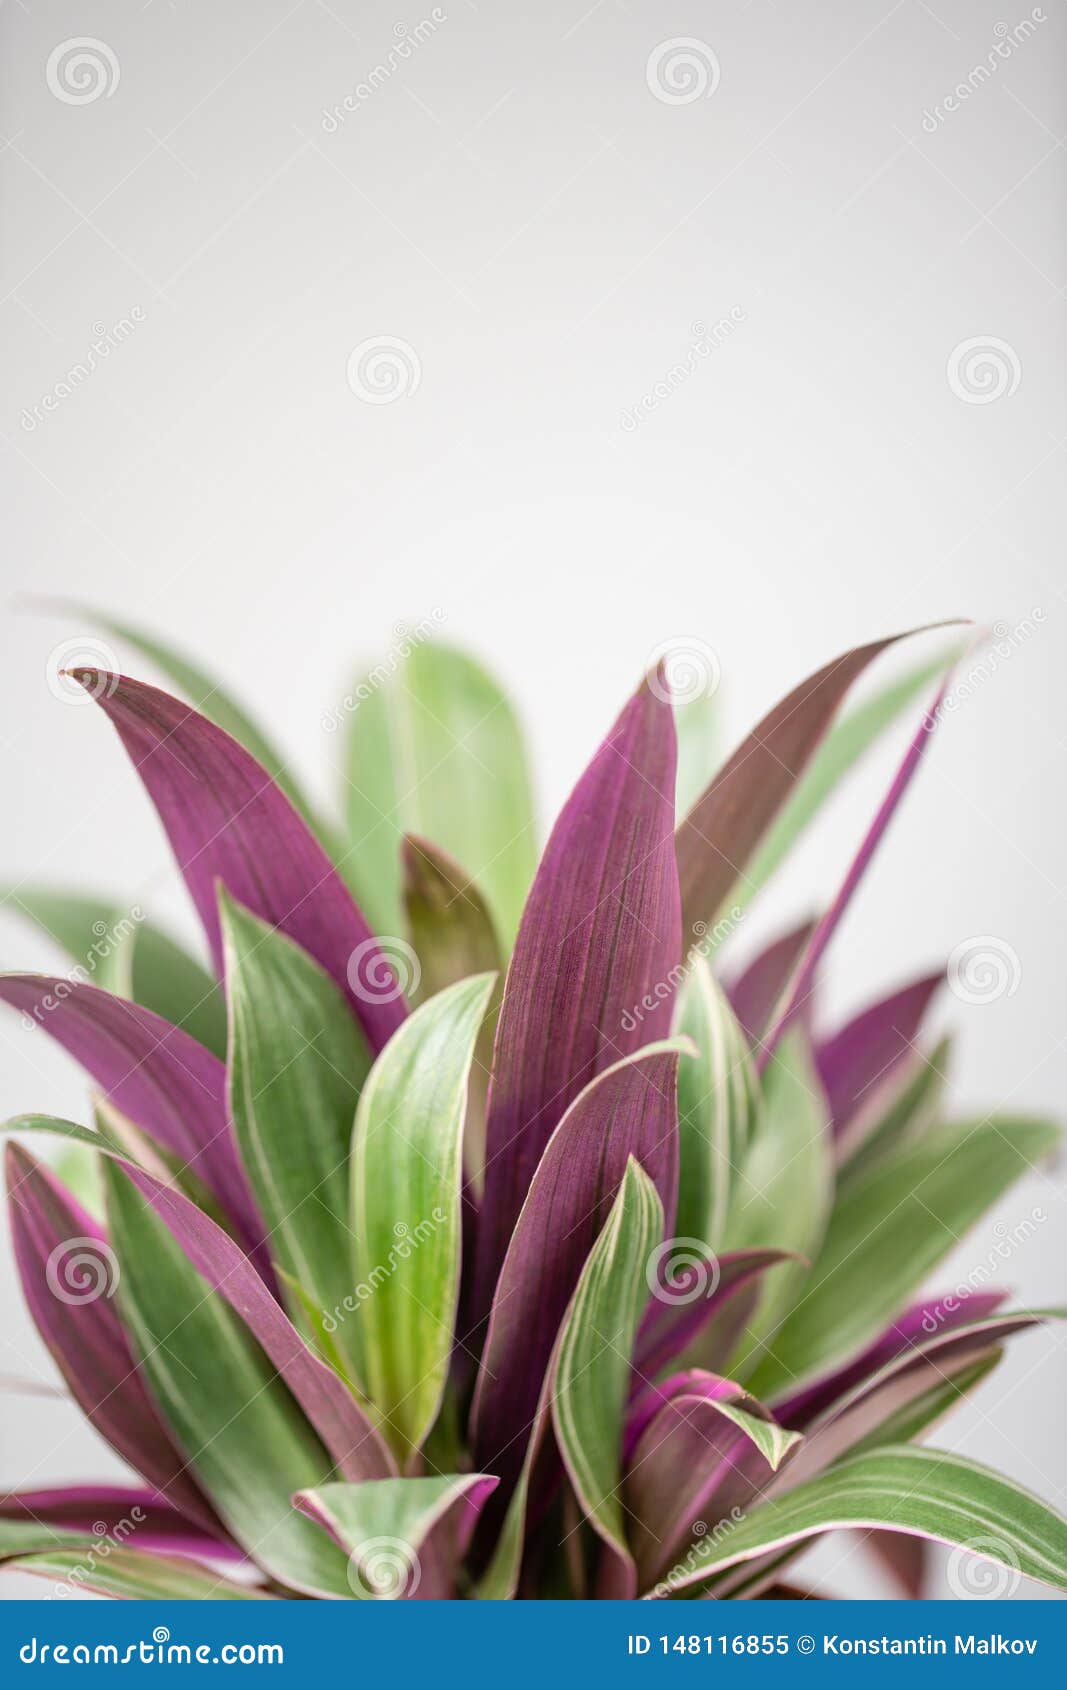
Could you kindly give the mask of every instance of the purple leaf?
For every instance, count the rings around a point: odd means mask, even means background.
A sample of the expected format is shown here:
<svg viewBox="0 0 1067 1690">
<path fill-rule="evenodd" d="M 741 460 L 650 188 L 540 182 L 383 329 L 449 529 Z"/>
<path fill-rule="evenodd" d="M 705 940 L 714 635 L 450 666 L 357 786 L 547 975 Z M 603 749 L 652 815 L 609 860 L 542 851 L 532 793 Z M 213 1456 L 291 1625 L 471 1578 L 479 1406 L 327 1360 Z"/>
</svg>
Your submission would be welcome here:
<svg viewBox="0 0 1067 1690">
<path fill-rule="evenodd" d="M 639 1379 L 650 1380 L 700 1336 L 710 1324 L 719 1320 L 742 1291 L 769 1267 L 787 1259 L 789 1253 L 771 1249 L 753 1249 L 727 1253 L 717 1258 L 708 1253 L 707 1267 L 695 1266 L 693 1282 L 688 1293 L 685 1285 L 676 1283 L 664 1287 L 662 1295 L 653 1294 L 638 1333 L 634 1361 L 635 1373 Z"/>
<path fill-rule="evenodd" d="M 145 1389 L 107 1288 L 114 1290 L 114 1259 L 103 1231 L 48 1169 L 36 1163 L 19 1145 L 7 1146 L 6 1165 L 13 1246 L 25 1299 L 40 1334 L 77 1404 L 98 1432 L 130 1466 L 185 1517 L 213 1535 L 224 1536 L 224 1529 L 187 1470 Z"/>
<path fill-rule="evenodd" d="M 772 942 L 761 951 L 726 990 L 732 1008 L 750 1043 L 757 1045 L 787 982 L 814 933 L 815 921 L 808 921 Z"/>
<path fill-rule="evenodd" d="M 1019 1311 L 976 1320 L 943 1330 L 903 1348 L 872 1375 L 862 1380 L 813 1418 L 806 1419 L 804 1448 L 782 1487 L 787 1489 L 813 1476 L 845 1454 L 859 1442 L 870 1438 L 886 1421 L 935 1387 L 948 1385 L 954 1377 L 991 1355 L 1002 1341 L 1049 1318 L 1047 1314 Z"/>
<path fill-rule="evenodd" d="M 156 688 L 91 668 L 72 671 L 110 717 L 158 812 L 205 929 L 220 978 L 224 971 L 215 883 L 220 880 L 239 903 L 295 940 L 326 970 L 347 995 L 373 1049 L 379 1051 L 406 1014 L 401 987 L 386 956 L 323 849 L 275 781 L 236 740 L 188 706 Z"/>
<path fill-rule="evenodd" d="M 248 1249 L 257 1249 L 265 1231 L 239 1158 L 226 1103 L 225 1065 L 188 1035 L 154 1013 L 93 986 L 44 976 L 11 974 L 0 976 L 0 998 L 50 1034 L 84 1067 L 117 1108 L 201 1181 L 232 1219 Z"/>
<path fill-rule="evenodd" d="M 684 932 L 691 933 L 698 922 L 713 923 L 718 910 L 819 745 L 848 689 L 874 659 L 898 640 L 925 629 L 917 629 L 850 650 L 809 677 L 773 708 L 732 755 L 679 826 L 677 840 Z"/>
<path fill-rule="evenodd" d="M 243 1561 L 244 1553 L 228 1540 L 186 1518 L 154 1489 L 97 1484 L 22 1491 L 0 1498 L 0 1518 L 32 1520 L 42 1524 L 91 1533 L 101 1539 L 135 1543 L 138 1549 L 156 1549 L 171 1553 Z"/>
<path fill-rule="evenodd" d="M 938 719 L 939 708 L 948 685 L 947 676 L 906 752 L 892 783 L 831 906 L 819 922 L 805 951 L 781 997 L 761 1050 L 761 1063 L 765 1063 L 786 1030 L 803 1012 L 810 994 L 818 965 L 869 865 L 896 809 L 914 776 Z"/>
<path fill-rule="evenodd" d="M 899 1356 L 922 1348 L 938 1333 L 983 1321 L 992 1316 L 1007 1296 L 1007 1292 L 983 1292 L 964 1298 L 952 1297 L 953 1308 L 948 1307 L 948 1298 L 930 1298 L 911 1305 L 861 1354 L 845 1366 L 812 1382 L 774 1405 L 776 1416 L 783 1424 L 805 1430 L 837 1401 L 845 1396 L 857 1385 L 871 1378 Z"/>
<path fill-rule="evenodd" d="M 676 747 L 673 713 L 661 686 L 643 682 L 575 787 L 553 829 L 525 907 L 506 982 L 496 1038 L 488 1109 L 485 1193 L 478 1228 L 473 1315 L 484 1319 L 510 1238 L 540 1158 L 554 1128 L 588 1082 L 615 1061 L 669 1033 L 674 977 L 682 957 L 678 889 L 673 841 Z"/>
<path fill-rule="evenodd" d="M 310 1350 L 279 1304 L 272 1298 L 248 1259 L 230 1237 L 181 1193 L 121 1158 L 117 1158 L 135 1186 L 164 1223 L 199 1274 L 229 1303 L 263 1348 L 346 1479 L 355 1480 L 389 1477 L 395 1470 L 381 1438 L 338 1374 Z"/>
<path fill-rule="evenodd" d="M 693 1541 L 701 1541 L 706 1531 L 757 1503 L 768 1484 L 786 1466 L 798 1445 L 784 1453 L 775 1469 L 748 1434 L 722 1412 L 719 1404 L 741 1407 L 755 1420 L 773 1423 L 770 1414 L 731 1381 L 705 1374 L 697 1391 L 681 1391 L 658 1409 L 635 1442 L 623 1494 L 632 1519 L 631 1541 L 641 1590 L 668 1574 Z"/>
<path fill-rule="evenodd" d="M 472 1434 L 477 1467 L 500 1474 L 502 1498 L 506 1498 L 522 1466 L 526 1440 L 558 1331 L 586 1259 L 603 1228 L 632 1154 L 654 1181 L 671 1227 L 677 1172 L 676 1094 L 678 1046 L 661 1044 L 630 1057 L 604 1072 L 576 1099 L 553 1134 L 534 1177 L 502 1269 L 493 1304 L 472 1413 Z"/>
<path fill-rule="evenodd" d="M 701 1368 L 693 1368 L 678 1372 L 659 1382 L 645 1384 L 632 1398 L 628 1408 L 623 1443 L 623 1464 L 629 1465 L 638 1442 L 651 1422 L 665 1405 L 682 1397 L 702 1397 L 712 1400 L 734 1400 L 742 1395 L 740 1388 L 734 1381 Z"/>
<path fill-rule="evenodd" d="M 866 1009 L 829 1038 L 815 1046 L 816 1066 L 829 1102 L 835 1135 L 840 1135 L 902 1061 L 909 1057 L 931 998 L 944 977 L 942 971 L 919 979 Z"/>
</svg>

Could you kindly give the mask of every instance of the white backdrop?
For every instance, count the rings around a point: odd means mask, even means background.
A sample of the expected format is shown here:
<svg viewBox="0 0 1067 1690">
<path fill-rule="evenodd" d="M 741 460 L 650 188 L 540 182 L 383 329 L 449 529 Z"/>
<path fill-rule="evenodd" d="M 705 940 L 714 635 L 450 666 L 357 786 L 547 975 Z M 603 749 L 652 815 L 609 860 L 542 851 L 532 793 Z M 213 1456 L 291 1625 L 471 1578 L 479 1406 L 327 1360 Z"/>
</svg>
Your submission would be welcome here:
<svg viewBox="0 0 1067 1690">
<path fill-rule="evenodd" d="M 1062 341 L 1065 21 L 1062 0 L 1007 14 L 985 0 L 820 0 L 820 4 L 463 0 L 406 14 L 351 0 L 58 4 L 3 8 L 3 330 L 9 354 L 2 427 L 11 597 L 4 614 L 3 879 L 98 887 L 159 912 L 190 938 L 194 928 L 158 826 L 102 717 L 55 696 L 55 652 L 89 633 L 77 614 L 31 614 L 15 594 L 77 594 L 193 649 L 249 701 L 322 794 L 337 788 L 338 739 L 321 728 L 359 659 L 388 649 L 395 624 L 442 611 L 445 637 L 473 646 L 500 670 L 529 723 L 546 823 L 660 640 L 706 640 L 721 661 L 724 744 L 806 672 L 854 641 L 951 614 L 1003 626 L 1008 653 L 943 729 L 834 950 L 829 1015 L 989 934 L 1019 958 L 1017 990 L 980 1005 L 944 997 L 937 1016 L 961 1034 L 953 1105 L 1056 1111 L 1067 1093 L 1062 1025 Z M 1062 1338 L 1028 1337 L 941 1438 L 1065 1505 Z M 888 753 L 854 780 L 749 924 L 743 946 L 828 897 L 893 763 Z M 116 1464 L 65 1402 L 4 1397 L 0 1484 L 112 1474 Z M 1037 1172 L 959 1251 L 940 1281 L 962 1278 L 1035 1206 L 1050 1218 L 998 1273 L 1023 1301 L 1062 1298 L 1064 1213 L 1059 1177 Z M 84 1088 L 72 1064 L 9 1019 L 0 1024 L 4 1106 L 84 1114 Z M 16 1296 L 5 1248 L 2 1373 L 54 1378 Z M 884 1590 L 843 1542 L 819 1554 L 826 1590 Z M 1 963 L 47 967 L 58 959 L 4 912 Z M 385 339 L 386 363 L 350 355 Z"/>
</svg>

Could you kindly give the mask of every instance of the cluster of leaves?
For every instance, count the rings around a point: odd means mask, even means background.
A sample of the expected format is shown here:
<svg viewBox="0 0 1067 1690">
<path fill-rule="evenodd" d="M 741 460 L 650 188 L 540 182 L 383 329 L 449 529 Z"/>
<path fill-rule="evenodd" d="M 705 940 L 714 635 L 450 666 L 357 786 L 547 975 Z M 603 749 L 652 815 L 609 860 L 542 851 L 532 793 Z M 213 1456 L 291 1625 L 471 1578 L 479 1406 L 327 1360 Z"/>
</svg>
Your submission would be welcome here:
<svg viewBox="0 0 1067 1690">
<path fill-rule="evenodd" d="M 996 1294 L 914 1299 L 963 1231 L 1053 1145 L 1046 1122 L 1011 1116 L 950 1123 L 941 1112 L 946 1051 L 921 1033 L 937 975 L 913 981 L 824 1038 L 811 1011 L 819 961 L 931 736 L 927 713 L 833 905 L 722 983 L 716 950 L 848 769 L 946 667 L 927 663 L 840 716 L 845 693 L 890 640 L 851 651 L 792 691 L 717 771 L 711 770 L 705 702 L 674 706 L 662 668 L 642 682 L 576 785 L 538 858 L 523 748 L 510 705 L 477 663 L 428 640 L 359 686 L 347 715 L 345 828 L 318 820 L 264 736 L 208 677 L 133 630 L 113 629 L 168 673 L 194 706 L 137 681 L 85 668 L 75 674 L 112 721 L 155 806 L 204 927 L 214 967 L 209 972 L 154 926 L 88 898 L 18 889 L 12 900 L 92 973 L 0 976 L 0 997 L 77 1057 L 95 1084 L 94 1127 L 29 1115 L 7 1125 L 68 1141 L 59 1171 L 7 1146 L 14 1251 L 27 1303 L 73 1399 L 142 1483 L 15 1491 L 0 1504 L 0 1553 L 20 1568 L 117 1597 L 730 1597 L 778 1592 L 783 1567 L 825 1531 L 862 1526 L 914 1577 L 901 1545 L 931 1539 L 969 1546 L 1031 1577 L 1067 1586 L 1067 1523 L 1010 1481 L 916 1441 L 997 1364 L 1004 1341 L 1044 1315 L 1004 1311 Z"/>
</svg>

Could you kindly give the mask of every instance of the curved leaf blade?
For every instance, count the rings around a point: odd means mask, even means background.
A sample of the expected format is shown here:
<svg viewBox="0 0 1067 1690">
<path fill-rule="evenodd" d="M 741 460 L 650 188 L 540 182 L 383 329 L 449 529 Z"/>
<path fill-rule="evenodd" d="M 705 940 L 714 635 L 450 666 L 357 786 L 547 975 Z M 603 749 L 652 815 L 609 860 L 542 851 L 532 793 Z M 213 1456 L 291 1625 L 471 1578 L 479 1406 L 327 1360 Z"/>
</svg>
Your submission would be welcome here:
<svg viewBox="0 0 1067 1690">
<path fill-rule="evenodd" d="M 243 1161 L 268 1227 L 271 1249 L 281 1268 L 324 1313 L 336 1309 L 352 1287 L 349 1221 L 349 1150 L 356 1105 L 371 1064 L 370 1053 L 345 1000 L 329 976 L 287 936 L 259 920 L 222 891 L 220 897 L 231 1042 L 227 1079 L 232 1118 Z M 349 1350 L 342 1327 L 337 1341 L 343 1354 Z"/>
<path fill-rule="evenodd" d="M 217 881 L 257 916 L 286 933 L 327 971 L 346 995 L 374 1050 L 380 1049 L 407 1011 L 392 967 L 322 847 L 269 773 L 234 739 L 209 720 L 163 692 L 130 679 L 90 669 L 73 671 L 111 720 L 158 813 L 203 924 L 218 973 L 222 972 L 222 945 L 217 900 Z"/>
<path fill-rule="evenodd" d="M 488 1113 L 485 1194 L 479 1221 L 472 1325 L 486 1316 L 507 1248 L 537 1165 L 554 1128 L 585 1085 L 610 1064 L 669 1032 L 673 988 L 681 962 L 677 874 L 673 848 L 673 802 L 676 758 L 673 715 L 660 687 L 643 682 L 579 781 L 556 822 L 528 898 L 507 979 L 497 1030 Z"/>
<path fill-rule="evenodd" d="M 397 1032 L 371 1070 L 358 1104 L 352 1143 L 351 1194 L 353 1284 L 371 1288 L 353 1320 L 362 1382 L 394 1447 L 405 1457 L 420 1447 L 439 1409 L 452 1347 L 459 1285 L 463 1131 L 469 1071 L 479 1031 L 493 990 L 495 975 L 482 975 L 456 983 L 420 1006 Z"/>
<path fill-rule="evenodd" d="M 646 1271 L 650 1254 L 662 1237 L 664 1214 L 655 1186 L 632 1156 L 604 1227 L 585 1264 L 562 1327 L 552 1404 L 554 1426 L 561 1454 L 583 1513 L 618 1561 L 626 1595 L 636 1592 L 636 1570 L 628 1547 L 621 1498 L 621 1446 L 634 1340 L 647 1293 Z"/>
<path fill-rule="evenodd" d="M 293 1502 L 303 1513 L 323 1527 L 349 1558 L 349 1584 L 356 1599 L 442 1599 L 456 1596 L 459 1564 L 485 1500 L 497 1483 L 495 1477 L 479 1474 L 395 1478 L 358 1484 L 328 1484 L 296 1495 Z"/>
<path fill-rule="evenodd" d="M 705 1540 L 693 1546 L 684 1568 L 678 1568 L 670 1589 L 675 1592 L 700 1583 L 709 1575 L 832 1530 L 854 1528 L 895 1530 L 961 1547 L 978 1542 L 980 1555 L 1056 1588 L 1067 1588 L 1067 1521 L 1023 1488 L 974 1463 L 947 1452 L 904 1445 L 890 1447 L 851 1459 L 779 1500 L 767 1501 L 716 1542 Z"/>
</svg>

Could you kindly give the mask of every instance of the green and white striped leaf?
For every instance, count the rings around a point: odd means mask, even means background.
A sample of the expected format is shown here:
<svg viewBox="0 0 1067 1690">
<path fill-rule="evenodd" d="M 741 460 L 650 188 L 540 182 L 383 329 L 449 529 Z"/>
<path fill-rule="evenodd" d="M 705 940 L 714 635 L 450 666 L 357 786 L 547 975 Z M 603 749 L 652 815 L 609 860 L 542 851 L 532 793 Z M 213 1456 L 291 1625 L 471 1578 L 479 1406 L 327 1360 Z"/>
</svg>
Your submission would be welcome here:
<svg viewBox="0 0 1067 1690">
<path fill-rule="evenodd" d="M 350 1587 L 356 1599 L 388 1599 L 439 1598 L 453 1596 L 460 1562 L 481 1505 L 498 1481 L 483 1474 L 446 1474 L 367 1481 L 357 1484 L 333 1483 L 300 1493 L 293 1500 L 303 1513 L 323 1527 L 348 1557 Z"/>
<path fill-rule="evenodd" d="M 594 1528 L 632 1572 L 632 1559 L 626 1541 L 622 1504 L 620 1452 L 625 1408 L 632 1375 L 632 1354 L 637 1325 L 649 1295 L 646 1272 L 650 1256 L 663 1234 L 664 1214 L 656 1189 L 639 1164 L 632 1157 L 605 1226 L 588 1258 L 561 1329 L 553 1397 L 553 1418 L 559 1447 L 581 1507 Z"/>
<path fill-rule="evenodd" d="M 946 1256 L 972 1224 L 1020 1177 L 1049 1154 L 1059 1138 L 1055 1127 L 1044 1121 L 1003 1117 L 943 1128 L 913 1143 L 906 1143 L 845 1190 L 834 1208 L 824 1242 L 797 1306 L 781 1327 L 749 1386 L 767 1399 L 857 1352 L 901 1309 L 937 1263 Z"/>
<path fill-rule="evenodd" d="M 349 1154 L 355 1109 L 372 1060 L 367 1044 L 340 990 L 312 958 L 284 934 L 261 921 L 222 891 L 220 901 L 231 1039 L 228 1073 L 230 1105 L 241 1156 L 270 1235 L 270 1249 L 285 1274 L 300 1285 L 309 1302 L 327 1315 L 337 1310 L 352 1288 L 349 1200 Z M 338 1326 L 336 1346 L 347 1358 L 346 1325 Z M 303 1324 L 304 1310 L 292 1299 L 290 1312 Z"/>
<path fill-rule="evenodd" d="M 64 1595 L 83 1591 L 115 1599 L 132 1600 L 270 1600 L 267 1592 L 238 1583 L 223 1574 L 187 1558 L 113 1546 L 105 1540 L 88 1534 L 60 1531 L 50 1534 L 38 1532 L 31 1522 L 11 1522 L 17 1526 L 28 1525 L 37 1538 L 27 1535 L 27 1548 L 8 1564 L 8 1570 L 54 1580 Z M 37 1550 L 34 1543 L 50 1535 L 56 1539 L 54 1547 Z"/>
<path fill-rule="evenodd" d="M 759 1088 L 749 1045 L 705 958 L 694 957 L 689 975 L 683 985 L 676 1014 L 675 1032 L 691 1036 L 698 1053 L 696 1060 L 680 1064 L 678 1078 L 679 1156 L 678 1237 L 697 1238 L 716 1251 L 723 1247 L 731 1191 L 742 1167 L 757 1113 Z"/>
<path fill-rule="evenodd" d="M 908 1446 L 892 1446 L 850 1459 L 782 1498 L 763 1503 L 728 1532 L 699 1541 L 670 1580 L 673 1592 L 701 1586 L 709 1575 L 789 1547 L 830 1530 L 858 1528 L 900 1530 L 973 1551 L 978 1557 L 1060 1589 L 1067 1588 L 1067 1521 L 1021 1487 L 979 1465 L 947 1452 Z"/>
<path fill-rule="evenodd" d="M 515 714 L 502 688 L 472 657 L 431 639 L 412 645 L 394 673 L 383 663 L 356 687 L 346 731 L 346 804 L 350 851 L 344 867 L 359 900 L 379 932 L 402 934 L 400 842 L 403 832 L 417 834 L 450 853 L 465 868 L 486 898 L 502 948 L 509 952 L 537 861 L 537 844 L 524 745 Z"/>
<path fill-rule="evenodd" d="M 718 694 L 713 691 L 705 691 L 692 698 L 675 698 L 673 702 L 677 743 L 677 763 L 675 808 L 678 819 L 685 816 L 712 779 L 720 760 Z"/>
<path fill-rule="evenodd" d="M 782 1263 L 763 1276 L 761 1298 L 738 1357 L 729 1367 L 731 1375 L 740 1375 L 762 1354 L 765 1342 L 777 1346 L 775 1330 L 802 1287 L 826 1229 L 833 1196 L 833 1173 L 827 1108 L 806 1043 L 800 1033 L 792 1033 L 779 1045 L 764 1074 L 762 1103 L 739 1180 L 734 1188 L 726 1231 L 726 1245 L 729 1250 L 770 1247 L 791 1251 L 807 1261 Z M 763 1399 L 767 1395 L 752 1381 L 747 1387 Z"/>
<path fill-rule="evenodd" d="M 420 1005 L 395 1033 L 372 1067 L 357 1108 L 352 1151 L 352 1264 L 357 1310 L 351 1324 L 359 1345 L 359 1377 L 390 1441 L 403 1459 L 419 1448 L 440 1407 L 451 1352 L 459 1283 L 463 1130 L 470 1068 L 479 1031 L 496 979 L 490 973 L 459 982 Z"/>
<path fill-rule="evenodd" d="M 332 1463 L 272 1365 L 222 1298 L 208 1288 L 162 1221 L 117 1166 L 104 1166 L 110 1241 L 118 1262 L 117 1302 L 144 1380 L 191 1469 L 235 1539 L 257 1563 L 287 1587 L 312 1595 L 349 1596 L 344 1556 L 291 1505 L 292 1492 L 321 1484 L 331 1476 Z"/>
</svg>

